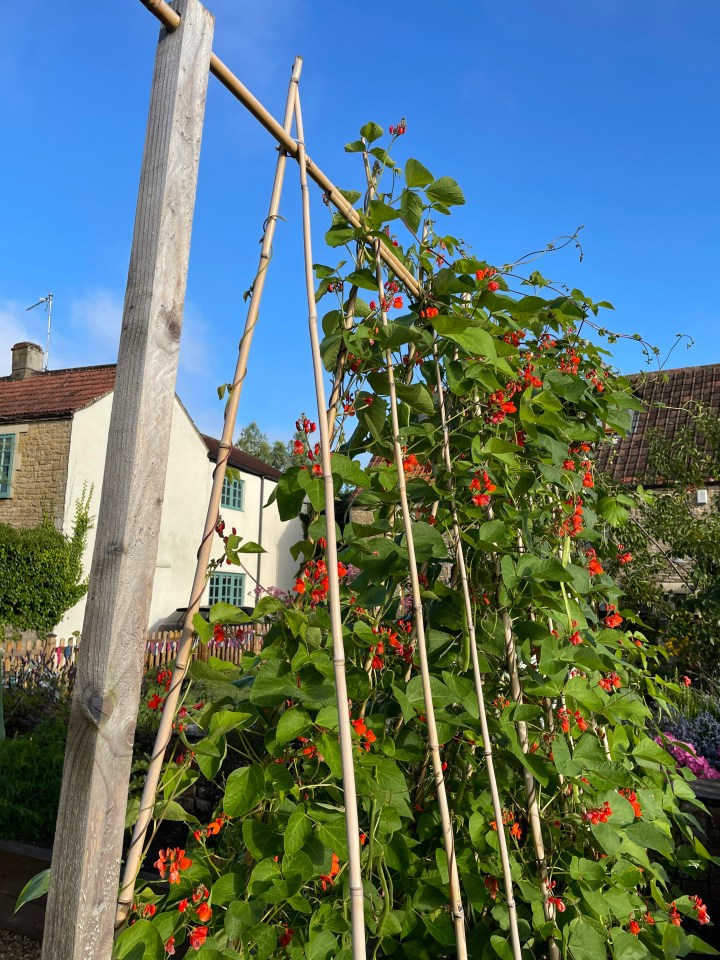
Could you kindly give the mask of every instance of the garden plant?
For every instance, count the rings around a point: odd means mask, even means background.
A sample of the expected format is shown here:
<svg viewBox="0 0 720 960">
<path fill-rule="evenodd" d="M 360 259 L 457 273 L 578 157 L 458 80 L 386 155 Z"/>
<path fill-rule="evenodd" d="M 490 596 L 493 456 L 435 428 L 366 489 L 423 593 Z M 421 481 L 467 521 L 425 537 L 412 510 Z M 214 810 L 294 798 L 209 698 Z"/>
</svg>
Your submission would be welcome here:
<svg viewBox="0 0 720 960">
<path fill-rule="evenodd" d="M 361 190 L 344 193 L 361 217 L 361 228 L 335 212 L 325 239 L 341 261 L 315 265 L 316 300 L 323 305 L 321 354 L 333 386 L 323 423 L 300 417 L 293 463 L 278 482 L 276 499 L 281 518 L 296 517 L 308 500 L 314 510 L 307 538 L 295 546 L 298 572 L 291 601 L 262 597 L 253 616 L 274 618 L 260 655 L 247 654 L 238 668 L 211 658 L 190 667 L 208 695 L 195 701 L 190 680 L 175 724 L 179 740 L 163 772 L 154 816 L 189 821 L 188 843 L 160 851 L 155 881 L 138 887 L 116 956 L 159 959 L 186 948 L 201 960 L 228 958 L 323 960 L 350 959 L 351 899 L 361 895 L 369 957 L 444 958 L 668 958 L 709 951 L 697 934 L 710 919 L 701 898 L 679 895 L 668 874 L 678 866 L 692 873 L 708 858 L 693 814 L 692 778 L 656 740 L 648 700 L 661 707 L 676 684 L 658 673 L 663 652 L 645 640 L 641 622 L 606 569 L 633 562 L 623 533 L 632 499 L 596 487 L 594 454 L 628 427 L 636 401 L 600 346 L 598 312 L 610 307 L 528 270 L 536 256 L 499 266 L 440 227 L 453 207 L 465 202 L 459 184 L 408 158 L 400 169 L 389 154 L 407 129 L 403 120 L 385 132 L 370 122 L 345 150 L 357 155 L 365 174 Z M 336 494 L 348 484 L 356 488 L 354 515 L 337 536 L 337 562 L 327 541 L 320 439 L 322 429 L 332 444 L 331 470 Z M 223 796 L 211 822 L 198 822 L 182 806 L 182 796 L 201 775 L 218 781 Z M 220 603 L 195 624 L 202 641 L 243 614 Z M 401 277 L 380 264 L 384 244 L 417 280 L 423 296 L 409 296 Z M 336 565 L 340 586 L 342 657 L 333 643 L 329 605 Z M 339 731 L 349 717 L 355 794 L 349 791 Z M 218 523 L 229 563 L 241 563 L 240 539 Z M 352 881 L 352 851 L 358 852 L 362 891 Z M 338 669 L 344 673 L 348 699 L 336 700 Z M 190 719 L 205 733 L 199 740 L 187 736 Z M 347 834 L 357 810 L 357 837 Z M 162 689 L 150 706 L 163 710 Z"/>
</svg>

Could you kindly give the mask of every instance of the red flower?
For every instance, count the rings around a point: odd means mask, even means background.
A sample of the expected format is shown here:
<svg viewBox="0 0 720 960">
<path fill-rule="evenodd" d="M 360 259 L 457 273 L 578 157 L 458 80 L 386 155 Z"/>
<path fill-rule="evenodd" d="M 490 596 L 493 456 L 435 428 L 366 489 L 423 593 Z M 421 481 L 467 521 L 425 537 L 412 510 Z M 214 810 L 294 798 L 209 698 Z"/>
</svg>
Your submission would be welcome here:
<svg viewBox="0 0 720 960">
<path fill-rule="evenodd" d="M 569 638 L 569 642 L 573 645 L 579 645 L 583 643 L 583 639 L 579 632 L 580 631 L 575 631 Z"/>
<path fill-rule="evenodd" d="M 348 569 L 346 565 L 339 561 L 337 565 L 338 577 L 342 578 L 347 575 Z"/>
<path fill-rule="evenodd" d="M 687 676 L 683 676 L 682 678 L 682 682 L 685 686 L 689 686 L 692 684 L 692 680 Z"/>
<path fill-rule="evenodd" d="M 674 900 L 670 905 L 670 911 L 668 916 L 668 920 L 674 925 L 681 926 L 682 920 L 680 915 L 676 908 Z"/>
<path fill-rule="evenodd" d="M 206 940 L 208 932 L 208 926 L 200 926 L 191 930 L 189 936 L 190 944 L 193 949 L 199 950 Z"/>
<path fill-rule="evenodd" d="M 297 579 L 295 585 L 293 589 L 300 594 L 304 594 L 306 587 L 305 582 L 301 579 Z"/>
<path fill-rule="evenodd" d="M 484 883 L 492 899 L 496 899 L 497 895 L 498 887 L 498 880 L 494 877 L 486 876 L 484 879 Z"/>
<path fill-rule="evenodd" d="M 316 476 L 322 476 L 322 466 L 318 463 L 314 463 L 312 469 L 312 474 Z"/>
<path fill-rule="evenodd" d="M 638 922 L 634 920 L 631 920 L 628 927 L 629 932 L 634 936 L 638 936 L 640 931 L 640 926 Z"/>
<path fill-rule="evenodd" d="M 382 659 L 378 656 L 374 655 L 372 659 L 371 665 L 372 669 L 382 669 L 384 663 Z"/>
<path fill-rule="evenodd" d="M 334 878 L 339 872 L 339 857 L 333 851 L 331 863 L 331 869 L 327 875 L 321 875 L 320 879 L 323 891 L 334 884 Z"/>
<path fill-rule="evenodd" d="M 199 920 L 203 923 L 207 922 L 212 915 L 212 910 L 207 902 L 202 902 L 197 908 L 197 915 Z"/>
<path fill-rule="evenodd" d="M 180 871 L 187 869 L 192 865 L 192 860 L 186 857 L 184 849 L 176 848 L 166 848 L 168 849 L 159 851 L 159 858 L 154 865 L 158 870 L 161 878 L 164 879 L 166 870 L 169 869 L 169 883 L 180 883 Z"/>
<path fill-rule="evenodd" d="M 701 897 L 695 895 L 690 897 L 691 902 L 693 903 L 693 907 L 697 914 L 697 920 L 702 925 L 709 923 L 710 919 L 707 909 L 707 907 L 700 898 Z"/>
<path fill-rule="evenodd" d="M 522 839 L 522 830 L 519 824 L 517 822 L 512 825 L 510 830 L 510 834 L 518 840 Z"/>
<path fill-rule="evenodd" d="M 174 955 L 176 951 L 175 948 L 175 937 L 171 936 L 165 943 L 165 952 L 169 955 Z"/>
<path fill-rule="evenodd" d="M 492 291 L 496 291 L 499 287 L 499 283 L 495 281 L 490 281 L 487 285 L 488 290 Z"/>
<path fill-rule="evenodd" d="M 365 734 L 367 730 L 367 726 L 362 718 L 360 718 L 351 721 L 351 724 L 358 735 Z"/>
<path fill-rule="evenodd" d="M 142 912 L 142 917 L 151 917 L 155 914 L 157 909 L 156 905 L 152 903 L 147 903 Z"/>
<path fill-rule="evenodd" d="M 295 439 L 293 447 L 293 453 L 296 455 L 301 455 L 304 451 L 304 446 L 301 440 Z"/>
<path fill-rule="evenodd" d="M 283 934 L 279 937 L 278 942 L 281 948 L 285 948 L 289 945 L 292 940 L 294 934 L 293 930 L 286 926 L 285 926 Z"/>
<path fill-rule="evenodd" d="M 393 308 L 398 309 L 402 308 L 403 304 L 403 302 L 402 297 L 398 296 L 393 299 L 392 304 Z"/>
<path fill-rule="evenodd" d="M 185 912 L 189 905 L 189 898 L 183 898 L 178 904 L 178 912 Z"/>
<path fill-rule="evenodd" d="M 154 710 L 162 710 L 164 703 L 164 698 L 158 695 L 159 694 L 154 694 L 150 699 L 147 704 L 149 709 Z"/>
<path fill-rule="evenodd" d="M 491 497 L 487 494 L 477 494 L 471 498 L 473 503 L 477 506 L 482 507 L 487 506 L 490 502 Z"/>
</svg>

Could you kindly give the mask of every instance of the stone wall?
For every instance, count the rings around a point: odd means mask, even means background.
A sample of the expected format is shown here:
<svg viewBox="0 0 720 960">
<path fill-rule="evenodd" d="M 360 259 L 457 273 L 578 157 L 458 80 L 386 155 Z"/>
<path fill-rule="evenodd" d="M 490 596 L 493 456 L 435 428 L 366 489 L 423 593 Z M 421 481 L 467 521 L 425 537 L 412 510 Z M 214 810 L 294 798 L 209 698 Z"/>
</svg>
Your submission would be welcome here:
<svg viewBox="0 0 720 960">
<path fill-rule="evenodd" d="M 15 433 L 15 439 L 10 497 L 0 499 L 0 522 L 17 527 L 37 526 L 46 514 L 50 516 L 59 530 L 63 523 L 72 419 L 60 419 L 31 422 L 18 426 L 0 425 L 0 433 Z"/>
</svg>

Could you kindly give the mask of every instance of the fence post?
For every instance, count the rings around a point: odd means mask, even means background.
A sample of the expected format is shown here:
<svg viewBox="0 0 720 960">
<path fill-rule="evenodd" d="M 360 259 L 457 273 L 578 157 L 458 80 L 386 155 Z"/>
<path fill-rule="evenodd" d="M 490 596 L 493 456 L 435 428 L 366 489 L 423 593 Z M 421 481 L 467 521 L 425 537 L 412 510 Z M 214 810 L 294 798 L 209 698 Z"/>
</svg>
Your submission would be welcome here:
<svg viewBox="0 0 720 960">
<path fill-rule="evenodd" d="M 180 25 L 173 33 L 162 28 L 156 56 L 124 310 L 103 485 L 67 743 L 43 942 L 42 960 L 109 960 L 111 954 L 125 811 L 166 474 L 196 184 L 214 21 L 198 0 L 179 0 Z"/>
</svg>

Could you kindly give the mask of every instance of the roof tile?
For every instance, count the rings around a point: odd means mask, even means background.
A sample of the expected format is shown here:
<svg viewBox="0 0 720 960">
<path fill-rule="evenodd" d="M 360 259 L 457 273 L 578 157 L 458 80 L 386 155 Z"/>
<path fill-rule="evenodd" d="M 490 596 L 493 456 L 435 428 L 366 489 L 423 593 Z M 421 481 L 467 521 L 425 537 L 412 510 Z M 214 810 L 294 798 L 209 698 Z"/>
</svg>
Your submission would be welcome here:
<svg viewBox="0 0 720 960">
<path fill-rule="evenodd" d="M 96 366 L 38 372 L 20 380 L 14 380 L 10 377 L 0 377 L 0 422 L 9 422 L 70 417 L 77 411 L 106 395 L 113 390 L 115 381 L 115 365 Z"/>
</svg>

